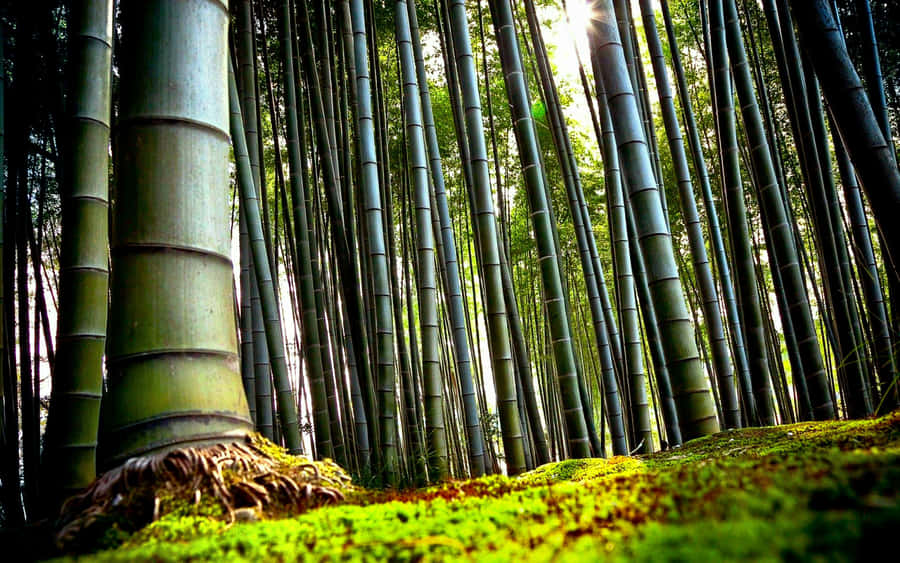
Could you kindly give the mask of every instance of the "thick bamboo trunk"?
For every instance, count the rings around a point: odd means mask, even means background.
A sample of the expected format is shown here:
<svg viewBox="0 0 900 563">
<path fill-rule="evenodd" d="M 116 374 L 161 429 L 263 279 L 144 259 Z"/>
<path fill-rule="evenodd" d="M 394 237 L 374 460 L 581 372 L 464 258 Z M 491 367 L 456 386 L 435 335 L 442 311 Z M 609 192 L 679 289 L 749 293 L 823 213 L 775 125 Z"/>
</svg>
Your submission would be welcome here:
<svg viewBox="0 0 900 563">
<path fill-rule="evenodd" d="M 113 216 L 111 243 L 112 260 L 108 392 L 104 398 L 104 426 L 101 438 L 101 467 L 109 468 L 130 457 L 187 445 L 200 445 L 237 439 L 253 429 L 239 373 L 234 318 L 227 199 L 228 174 L 227 5 L 219 0 L 157 0 L 122 4 L 121 98 L 118 149 L 117 203 Z M 176 87 L 181 96 L 165 95 Z"/>
<path fill-rule="evenodd" d="M 688 235 L 694 269 L 701 295 L 703 308 L 715 369 L 716 378 L 726 426 L 730 428 L 740 428 L 740 416 L 733 367 L 723 326 L 717 293 L 710 263 L 707 255 L 702 227 L 697 209 L 687 158 L 664 58 L 662 46 L 656 27 L 654 11 L 649 0 L 641 0 L 640 4 L 660 102 L 662 115 L 669 143 L 669 147 L 678 184 L 682 215 Z M 670 45 L 673 50 L 678 46 Z"/>
<path fill-rule="evenodd" d="M 881 130 L 877 116 L 864 90 L 859 76 L 843 43 L 841 32 L 833 17 L 828 0 L 791 1 L 803 49 L 807 51 L 850 158 L 857 171 L 863 189 L 870 201 L 877 226 L 883 237 L 886 267 L 895 272 L 900 271 L 900 223 L 895 218 L 900 211 L 900 171 L 897 167 L 892 148 Z"/>
</svg>

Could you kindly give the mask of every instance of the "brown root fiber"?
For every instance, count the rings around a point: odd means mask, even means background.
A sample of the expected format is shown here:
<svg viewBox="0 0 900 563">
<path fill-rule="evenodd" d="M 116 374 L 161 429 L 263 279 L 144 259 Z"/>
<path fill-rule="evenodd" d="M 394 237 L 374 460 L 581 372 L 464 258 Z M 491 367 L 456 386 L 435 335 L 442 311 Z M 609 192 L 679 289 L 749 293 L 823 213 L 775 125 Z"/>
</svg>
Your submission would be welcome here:
<svg viewBox="0 0 900 563">
<path fill-rule="evenodd" d="M 349 475 L 330 460 L 315 462 L 301 456 L 289 456 L 273 444 L 258 436 L 249 436 L 243 441 L 200 448 L 188 447 L 148 456 L 131 458 L 122 465 L 102 475 L 83 492 L 69 499 L 62 507 L 57 522 L 55 539 L 58 547 L 68 551 L 94 548 L 104 543 L 103 536 L 111 530 L 128 533 L 137 530 L 167 514 L 201 514 L 233 522 L 237 519 L 258 519 L 264 516 L 295 514 L 323 505 L 340 502 L 351 487 Z"/>
</svg>

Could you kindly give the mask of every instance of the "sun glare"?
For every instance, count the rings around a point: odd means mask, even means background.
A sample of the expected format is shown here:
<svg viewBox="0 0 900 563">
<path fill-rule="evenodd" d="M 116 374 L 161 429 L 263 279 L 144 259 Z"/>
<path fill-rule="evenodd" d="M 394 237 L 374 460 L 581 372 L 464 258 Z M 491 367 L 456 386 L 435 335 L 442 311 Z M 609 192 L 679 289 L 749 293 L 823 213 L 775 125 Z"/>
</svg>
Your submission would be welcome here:
<svg viewBox="0 0 900 563">
<path fill-rule="evenodd" d="M 566 8 L 573 30 L 585 28 L 589 25 L 591 17 L 591 2 L 584 0 L 571 0 L 566 3 Z"/>
</svg>

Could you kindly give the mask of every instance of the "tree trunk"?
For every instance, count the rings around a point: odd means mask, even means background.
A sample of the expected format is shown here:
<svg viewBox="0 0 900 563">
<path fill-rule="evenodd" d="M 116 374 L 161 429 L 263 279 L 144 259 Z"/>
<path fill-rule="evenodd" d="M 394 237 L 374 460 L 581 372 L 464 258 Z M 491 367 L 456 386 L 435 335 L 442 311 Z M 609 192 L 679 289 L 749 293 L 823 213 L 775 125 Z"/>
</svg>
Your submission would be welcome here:
<svg viewBox="0 0 900 563">
<path fill-rule="evenodd" d="M 226 191 L 228 186 L 227 11 L 220 0 L 192 3 L 170 0 L 122 4 L 121 97 L 118 148 L 117 204 L 114 212 L 111 242 L 112 268 L 108 358 L 108 392 L 104 398 L 104 431 L 101 437 L 101 467 L 110 468 L 130 457 L 188 445 L 200 445 L 238 439 L 253 429 L 238 367 L 232 292 L 232 280 Z M 166 95 L 173 87 L 183 94 L 176 97 Z"/>
<path fill-rule="evenodd" d="M 654 176 L 652 164 L 640 123 L 637 105 L 626 70 L 625 60 L 615 23 L 610 0 L 600 0 L 593 5 L 599 18 L 593 21 L 593 32 L 597 34 L 597 50 L 620 155 L 631 204 L 635 214 L 642 253 L 648 263 L 648 284 L 656 311 L 665 356 L 671 379 L 683 437 L 687 440 L 719 431 L 715 407 L 700 360 L 675 261 L 671 240 Z"/>
<path fill-rule="evenodd" d="M 72 92 L 68 98 L 69 110 L 67 164 L 64 168 L 62 242 L 60 265 L 61 282 L 57 340 L 57 357 L 48 426 L 49 449 L 46 460 L 60 469 L 48 483 L 56 503 L 90 484 L 96 475 L 96 453 L 107 317 L 108 267 L 108 160 L 111 108 L 111 69 L 113 4 L 112 0 L 84 0 L 77 2 L 71 14 L 74 32 L 71 40 Z"/>
</svg>

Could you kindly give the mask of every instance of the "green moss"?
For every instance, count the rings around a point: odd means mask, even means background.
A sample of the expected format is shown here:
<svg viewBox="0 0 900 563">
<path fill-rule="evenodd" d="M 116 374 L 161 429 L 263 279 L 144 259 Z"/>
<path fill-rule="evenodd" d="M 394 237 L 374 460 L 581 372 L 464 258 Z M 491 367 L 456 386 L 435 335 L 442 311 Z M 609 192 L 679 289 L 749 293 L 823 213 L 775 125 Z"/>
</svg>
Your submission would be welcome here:
<svg viewBox="0 0 900 563">
<path fill-rule="evenodd" d="M 254 434 L 249 438 L 252 445 L 273 459 L 281 472 L 290 473 L 290 469 L 297 469 L 311 464 L 315 465 L 316 469 L 321 476 L 345 493 L 352 492 L 353 488 L 346 471 L 329 458 L 319 461 L 315 461 L 305 456 L 288 454 L 287 450 L 277 445 L 258 434 Z"/>
<path fill-rule="evenodd" d="M 479 561 L 540 560 L 655 560 L 690 561 L 713 560 L 854 560 L 883 548 L 900 522 L 900 411 L 876 420 L 809 423 L 772 428 L 731 431 L 689 442 L 682 448 L 639 458 L 614 457 L 608 460 L 573 460 L 546 465 L 518 478 L 496 476 L 447 483 L 415 491 L 357 491 L 344 505 L 320 508 L 295 517 L 229 525 L 213 518 L 171 515 L 138 532 L 123 547 L 90 556 L 94 561 L 270 560 L 423 560 L 472 558 Z"/>
<path fill-rule="evenodd" d="M 643 461 L 635 457 L 615 456 L 608 459 L 587 459 L 567 460 L 560 462 L 547 464 L 538 468 L 519 477 L 523 481 L 531 485 L 543 485 L 563 481 L 586 481 L 617 473 L 637 470 L 643 465 Z"/>
<path fill-rule="evenodd" d="M 125 543 L 125 547 L 140 546 L 144 545 L 149 546 L 160 543 L 181 542 L 187 541 L 197 537 L 206 536 L 213 536 L 226 529 L 227 525 L 220 520 L 214 518 L 202 516 L 184 516 L 168 515 L 147 526 L 128 539 Z"/>
<path fill-rule="evenodd" d="M 258 435 L 247 436 L 247 442 L 215 445 L 208 448 L 175 450 L 136 460 L 103 475 L 86 491 L 66 504 L 57 522 L 56 543 L 73 552 L 87 552 L 119 546 L 137 532 L 138 538 L 155 539 L 158 531 L 165 538 L 175 530 L 182 530 L 177 537 L 186 538 L 204 535 L 210 527 L 197 527 L 198 522 L 215 521 L 258 520 L 264 517 L 285 518 L 325 504 L 333 503 L 356 491 L 348 474 L 331 460 L 313 461 L 302 456 L 294 456 Z"/>
</svg>

